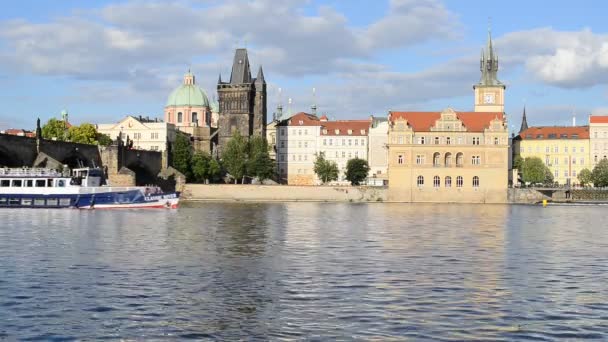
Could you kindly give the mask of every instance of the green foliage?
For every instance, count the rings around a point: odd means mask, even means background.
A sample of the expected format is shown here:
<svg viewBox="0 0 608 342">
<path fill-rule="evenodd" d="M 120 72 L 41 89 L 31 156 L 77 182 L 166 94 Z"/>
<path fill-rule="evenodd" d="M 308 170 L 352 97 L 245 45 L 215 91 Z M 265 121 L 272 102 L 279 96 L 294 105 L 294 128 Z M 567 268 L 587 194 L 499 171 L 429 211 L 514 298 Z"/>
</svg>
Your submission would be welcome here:
<svg viewBox="0 0 608 342">
<path fill-rule="evenodd" d="M 242 179 L 246 174 L 248 160 L 247 160 L 249 145 L 246 139 L 240 135 L 238 131 L 236 131 L 226 146 L 225 150 L 222 153 L 222 162 L 229 174 L 234 178 L 236 183 L 238 179 Z"/>
<path fill-rule="evenodd" d="M 68 140 L 75 143 L 88 144 L 97 144 L 97 138 L 98 134 L 97 130 L 95 126 L 89 123 L 84 123 L 79 126 L 73 126 L 68 129 Z"/>
<path fill-rule="evenodd" d="M 47 123 L 43 125 L 41 129 L 42 133 L 42 138 L 50 140 L 55 139 L 61 141 L 65 141 L 67 138 L 67 129 L 64 121 L 53 118 L 51 118 Z"/>
<path fill-rule="evenodd" d="M 577 177 L 579 181 L 582 186 L 585 186 L 592 183 L 592 172 L 588 169 L 586 168 L 582 170 L 579 173 Z"/>
<path fill-rule="evenodd" d="M 522 178 L 525 183 L 535 184 L 548 183 L 553 183 L 553 176 L 548 167 L 544 165 L 543 161 L 537 157 L 529 157 L 524 159 L 521 166 Z"/>
<path fill-rule="evenodd" d="M 104 146 L 108 146 L 112 144 L 113 142 L 111 137 L 105 134 L 98 133 L 97 136 L 97 141 L 99 145 Z"/>
<path fill-rule="evenodd" d="M 595 187 L 608 187 L 608 159 L 602 159 L 594 168 L 592 172 L 592 181 Z"/>
<path fill-rule="evenodd" d="M 314 171 L 320 180 L 324 183 L 337 180 L 339 171 L 337 164 L 333 161 L 326 160 L 323 153 L 319 153 L 314 163 Z"/>
<path fill-rule="evenodd" d="M 247 174 L 256 177 L 261 181 L 271 178 L 274 174 L 275 165 L 269 154 L 269 146 L 265 138 L 259 136 L 251 137 L 249 144 L 249 149 L 247 165 Z"/>
<path fill-rule="evenodd" d="M 513 161 L 513 169 L 521 170 L 522 169 L 523 159 L 520 155 L 516 155 Z"/>
<path fill-rule="evenodd" d="M 351 185 L 358 185 L 367 178 L 370 169 L 367 161 L 363 159 L 356 158 L 348 160 L 346 168 L 346 179 L 351 182 Z"/>
<path fill-rule="evenodd" d="M 172 166 L 179 171 L 185 175 L 188 180 L 192 178 L 191 166 L 192 152 L 192 147 L 189 139 L 186 135 L 177 133 L 175 140 L 172 151 Z"/>
<path fill-rule="evenodd" d="M 196 152 L 193 157 L 191 165 L 193 178 L 196 182 L 206 183 L 208 181 L 215 181 L 219 177 L 221 173 L 221 169 L 220 165 L 217 160 L 213 159 L 208 153 L 202 152 Z"/>
</svg>

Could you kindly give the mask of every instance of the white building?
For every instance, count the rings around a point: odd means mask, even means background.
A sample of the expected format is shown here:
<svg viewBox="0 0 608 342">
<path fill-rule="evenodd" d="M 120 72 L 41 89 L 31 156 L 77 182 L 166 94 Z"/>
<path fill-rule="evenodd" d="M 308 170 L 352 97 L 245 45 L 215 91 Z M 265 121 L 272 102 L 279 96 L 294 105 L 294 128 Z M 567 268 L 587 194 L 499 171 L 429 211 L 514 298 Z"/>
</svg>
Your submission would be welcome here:
<svg viewBox="0 0 608 342">
<path fill-rule="evenodd" d="M 366 120 L 349 120 L 329 121 L 325 115 L 320 118 L 314 115 L 301 112 L 277 124 L 277 158 L 280 180 L 291 185 L 313 185 L 321 184 L 314 171 L 314 161 L 319 153 L 323 153 L 326 159 L 335 161 L 339 169 L 339 178 L 336 184 L 349 184 L 345 179 L 346 165 L 349 159 L 358 158 L 368 160 L 368 137 L 370 121 Z"/>
<path fill-rule="evenodd" d="M 608 158 L 608 116 L 590 116 L 589 120 L 590 138 L 590 158 L 591 162 L 590 164 L 591 168 L 595 167 L 600 160 Z"/>
<path fill-rule="evenodd" d="M 177 130 L 173 124 L 141 117 L 128 116 L 117 123 L 111 124 L 98 124 L 97 127 L 98 132 L 107 135 L 114 140 L 120 135 L 124 142 L 128 138 L 133 141 L 133 149 L 160 151 L 166 151 L 168 143 L 174 143 Z"/>
<path fill-rule="evenodd" d="M 370 185 L 385 185 L 388 181 L 388 130 L 389 126 L 386 118 L 377 118 L 372 116 L 370 119 L 371 123 L 368 138 L 369 142 L 368 147 L 368 160 L 370 168 L 369 177 L 367 183 Z"/>
</svg>

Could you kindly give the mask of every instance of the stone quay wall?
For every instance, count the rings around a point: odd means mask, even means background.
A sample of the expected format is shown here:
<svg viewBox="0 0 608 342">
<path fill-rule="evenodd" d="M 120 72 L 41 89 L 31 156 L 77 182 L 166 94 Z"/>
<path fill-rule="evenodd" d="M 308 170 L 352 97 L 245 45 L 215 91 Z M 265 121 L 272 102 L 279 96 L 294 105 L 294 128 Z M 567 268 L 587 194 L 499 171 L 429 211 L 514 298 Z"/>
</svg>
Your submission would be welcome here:
<svg viewBox="0 0 608 342">
<path fill-rule="evenodd" d="M 255 185 L 215 184 L 211 185 L 197 184 L 185 184 L 182 194 L 183 200 L 200 201 L 290 201 L 333 202 L 379 202 L 386 201 L 387 197 L 387 189 L 382 187 L 327 186 L 300 186 L 278 185 Z"/>
</svg>

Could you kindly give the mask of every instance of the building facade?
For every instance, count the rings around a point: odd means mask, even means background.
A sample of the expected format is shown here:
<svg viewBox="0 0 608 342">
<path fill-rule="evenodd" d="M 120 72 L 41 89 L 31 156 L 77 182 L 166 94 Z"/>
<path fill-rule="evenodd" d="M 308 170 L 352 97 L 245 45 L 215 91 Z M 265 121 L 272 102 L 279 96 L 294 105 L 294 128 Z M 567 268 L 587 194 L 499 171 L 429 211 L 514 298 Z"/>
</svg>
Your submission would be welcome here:
<svg viewBox="0 0 608 342">
<path fill-rule="evenodd" d="M 590 171 L 600 161 L 603 159 L 608 159 L 608 116 L 590 116 L 589 120 L 590 140 Z"/>
<path fill-rule="evenodd" d="M 474 86 L 474 112 L 455 111 L 449 108 L 439 112 L 389 112 L 388 146 L 389 150 L 388 158 L 389 200 L 412 202 L 457 202 L 480 203 L 507 203 L 509 145 L 508 128 L 504 110 L 504 93 L 505 87 L 497 78 L 498 58 L 493 49 L 490 33 L 488 39 L 486 50 L 482 52 L 480 63 L 482 76 L 480 82 Z"/>
<path fill-rule="evenodd" d="M 520 132 L 518 136 L 514 139 L 514 144 L 513 149 L 516 157 L 518 156 L 522 158 L 533 157 L 537 157 L 541 159 L 551 172 L 554 178 L 554 182 L 560 185 L 575 185 L 579 183 L 577 177 L 581 170 L 586 168 L 590 168 L 589 149 L 590 143 L 588 126 L 554 126 L 550 127 L 530 127 Z"/>
<path fill-rule="evenodd" d="M 348 160 L 356 158 L 368 160 L 368 139 L 370 120 L 344 120 L 330 121 L 324 114 L 320 119 L 315 115 L 301 112 L 289 118 L 278 122 L 276 126 L 277 146 L 277 159 L 280 182 L 292 185 L 317 185 L 321 183 L 314 171 L 314 165 L 317 155 L 322 154 L 328 160 L 336 162 L 339 170 L 338 180 L 330 184 L 346 185 L 350 183 L 346 180 L 346 167 Z"/>
<path fill-rule="evenodd" d="M 388 181 L 388 130 L 389 126 L 386 118 L 379 118 L 371 116 L 370 121 L 370 125 L 368 139 L 368 160 L 370 171 L 368 181 L 368 185 L 385 185 Z"/>
<path fill-rule="evenodd" d="M 133 149 L 157 151 L 166 151 L 169 145 L 175 141 L 176 132 L 176 128 L 174 124 L 141 117 L 128 116 L 117 123 L 109 124 L 97 124 L 97 132 L 108 135 L 114 141 L 119 135 L 124 142 L 129 138 L 133 143 Z"/>
<path fill-rule="evenodd" d="M 252 78 L 248 56 L 246 49 L 237 49 L 235 53 L 231 74 L 229 82 L 223 82 L 220 74 L 217 87 L 219 108 L 218 129 L 218 145 L 220 153 L 232 136 L 236 130 L 244 137 L 259 136 L 266 137 L 267 108 L 266 89 L 266 83 L 261 65 L 256 78 Z"/>
</svg>

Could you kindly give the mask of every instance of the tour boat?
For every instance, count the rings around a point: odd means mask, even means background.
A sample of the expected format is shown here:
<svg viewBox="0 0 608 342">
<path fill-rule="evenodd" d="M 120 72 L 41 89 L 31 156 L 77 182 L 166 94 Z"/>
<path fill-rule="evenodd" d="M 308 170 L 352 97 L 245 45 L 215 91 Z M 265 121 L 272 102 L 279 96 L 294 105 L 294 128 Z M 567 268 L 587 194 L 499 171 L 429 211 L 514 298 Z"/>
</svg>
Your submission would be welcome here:
<svg viewBox="0 0 608 342">
<path fill-rule="evenodd" d="M 54 170 L 42 168 L 0 168 L 0 208 L 64 208 L 89 209 L 140 208 L 167 208 L 174 209 L 178 207 L 179 192 L 163 193 L 158 187 L 118 187 L 102 185 L 102 170 L 95 168 L 78 168 L 64 173 Z"/>
</svg>

